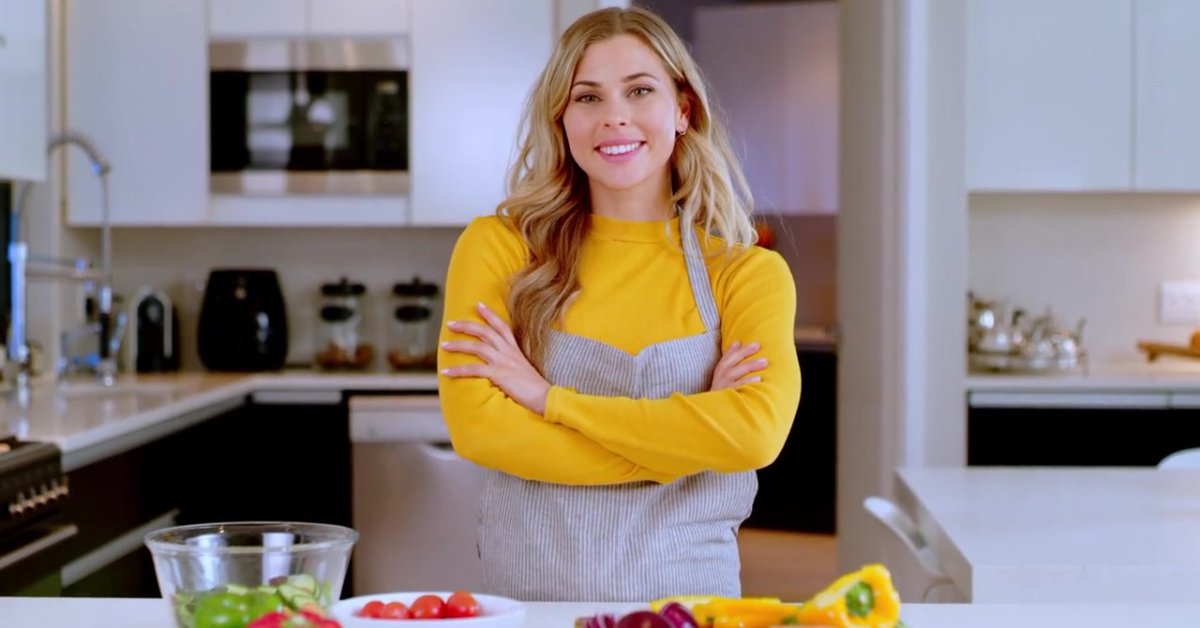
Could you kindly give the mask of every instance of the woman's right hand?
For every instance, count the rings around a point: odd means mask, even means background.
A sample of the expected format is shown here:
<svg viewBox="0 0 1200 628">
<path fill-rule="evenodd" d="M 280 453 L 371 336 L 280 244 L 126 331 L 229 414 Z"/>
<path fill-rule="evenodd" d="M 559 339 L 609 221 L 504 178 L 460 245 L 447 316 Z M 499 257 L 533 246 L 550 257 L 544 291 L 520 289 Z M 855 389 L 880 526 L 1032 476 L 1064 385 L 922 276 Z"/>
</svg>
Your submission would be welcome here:
<svg viewBox="0 0 1200 628">
<path fill-rule="evenodd" d="M 761 377 L 753 374 L 766 368 L 768 363 L 766 358 L 749 359 L 761 348 L 758 343 L 751 343 L 743 346 L 740 341 L 735 341 L 722 356 L 715 368 L 710 389 L 712 391 L 754 383 L 761 381 Z"/>
</svg>

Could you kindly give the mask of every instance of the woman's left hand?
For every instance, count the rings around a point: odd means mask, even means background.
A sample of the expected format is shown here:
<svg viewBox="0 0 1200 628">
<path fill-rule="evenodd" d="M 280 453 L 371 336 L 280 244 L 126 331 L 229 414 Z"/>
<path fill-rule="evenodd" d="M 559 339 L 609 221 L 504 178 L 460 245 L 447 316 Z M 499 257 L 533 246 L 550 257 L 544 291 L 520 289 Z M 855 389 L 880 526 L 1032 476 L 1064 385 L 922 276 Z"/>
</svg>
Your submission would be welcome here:
<svg viewBox="0 0 1200 628">
<path fill-rule="evenodd" d="M 508 324 L 481 302 L 476 308 L 486 324 L 470 321 L 451 321 L 446 324 L 453 331 L 476 337 L 479 340 L 444 341 L 440 347 L 449 352 L 473 354 L 483 360 L 484 364 L 470 364 L 451 367 L 442 370 L 442 374 L 449 377 L 480 377 L 488 379 L 519 404 L 540 415 L 544 415 L 550 384 L 531 364 L 518 345 Z"/>
</svg>

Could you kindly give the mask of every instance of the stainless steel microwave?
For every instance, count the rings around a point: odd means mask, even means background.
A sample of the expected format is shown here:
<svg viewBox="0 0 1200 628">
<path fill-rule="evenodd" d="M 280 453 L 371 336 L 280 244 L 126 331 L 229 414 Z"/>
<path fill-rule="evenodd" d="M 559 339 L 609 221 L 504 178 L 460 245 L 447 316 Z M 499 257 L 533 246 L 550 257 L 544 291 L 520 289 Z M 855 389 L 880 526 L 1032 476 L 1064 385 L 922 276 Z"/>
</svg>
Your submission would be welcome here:
<svg viewBox="0 0 1200 628">
<path fill-rule="evenodd" d="M 402 195 L 408 192 L 409 127 L 407 40 L 400 39 L 356 40 L 264 40 L 212 41 L 209 46 L 210 92 L 210 190 L 216 195 L 277 196 L 310 195 Z"/>
</svg>

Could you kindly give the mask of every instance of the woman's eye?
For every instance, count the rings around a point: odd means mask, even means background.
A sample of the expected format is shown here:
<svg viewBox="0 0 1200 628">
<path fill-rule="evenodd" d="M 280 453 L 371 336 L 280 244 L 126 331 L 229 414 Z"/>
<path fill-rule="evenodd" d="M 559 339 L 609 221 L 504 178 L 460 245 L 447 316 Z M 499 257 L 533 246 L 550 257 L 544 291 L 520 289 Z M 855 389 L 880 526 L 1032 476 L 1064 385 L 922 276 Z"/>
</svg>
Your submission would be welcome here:
<svg viewBox="0 0 1200 628">
<path fill-rule="evenodd" d="M 631 90 L 631 94 L 635 96 L 643 96 L 648 94 L 653 91 L 651 88 L 642 86 L 643 87 L 637 87 Z"/>
<path fill-rule="evenodd" d="M 580 103 L 593 103 L 598 101 L 598 99 L 595 95 L 591 94 L 582 94 L 584 95 L 577 96 L 575 100 Z"/>
</svg>

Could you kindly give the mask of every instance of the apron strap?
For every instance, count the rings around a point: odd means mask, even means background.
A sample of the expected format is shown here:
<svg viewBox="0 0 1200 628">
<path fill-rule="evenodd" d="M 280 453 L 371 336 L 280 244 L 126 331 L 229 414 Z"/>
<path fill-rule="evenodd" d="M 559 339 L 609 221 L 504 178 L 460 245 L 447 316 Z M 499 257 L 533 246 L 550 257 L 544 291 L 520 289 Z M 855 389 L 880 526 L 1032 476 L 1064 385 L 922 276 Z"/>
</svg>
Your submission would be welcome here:
<svg viewBox="0 0 1200 628">
<path fill-rule="evenodd" d="M 695 302 L 700 312 L 706 331 L 719 330 L 720 320 L 718 309 L 709 279 L 703 254 L 697 240 L 694 225 L 685 223 L 681 219 L 680 224 L 681 237 L 689 280 Z"/>
</svg>

